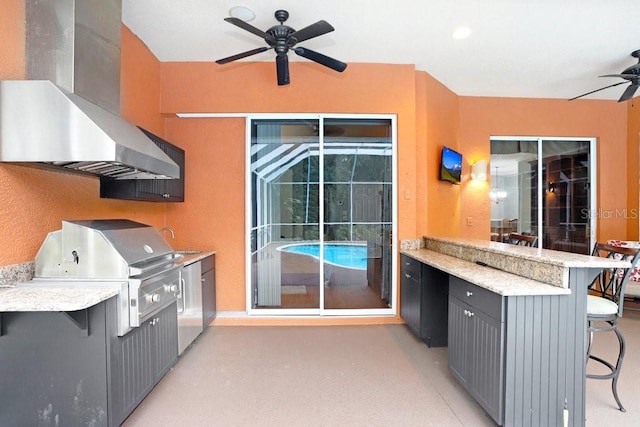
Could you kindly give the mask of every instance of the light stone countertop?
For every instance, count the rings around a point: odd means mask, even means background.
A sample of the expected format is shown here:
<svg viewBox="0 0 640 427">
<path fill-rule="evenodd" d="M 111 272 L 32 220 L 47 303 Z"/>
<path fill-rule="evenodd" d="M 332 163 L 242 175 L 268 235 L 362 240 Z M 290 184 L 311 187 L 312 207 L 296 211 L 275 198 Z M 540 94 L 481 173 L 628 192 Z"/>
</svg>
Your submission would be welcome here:
<svg viewBox="0 0 640 427">
<path fill-rule="evenodd" d="M 20 282 L 15 284 L 0 286 L 0 312 L 50 311 L 57 312 L 82 310 L 106 300 L 118 294 L 120 287 L 120 282 L 95 282 L 91 281 L 67 283 L 63 280 L 39 280 Z M 194 263 L 214 254 L 216 251 L 175 251 L 183 256 L 180 261 L 184 266 Z"/>
<path fill-rule="evenodd" d="M 475 263 L 426 249 L 415 249 L 413 250 L 403 250 L 402 253 L 428 265 L 435 267 L 443 271 L 501 295 L 508 296 L 535 295 L 562 295 L 571 293 L 571 289 L 551 285 L 486 266 L 482 266 Z"/>
<path fill-rule="evenodd" d="M 480 240 L 457 238 L 424 237 L 419 247 L 467 261 L 475 264 L 478 261 L 483 262 L 499 270 L 558 287 L 569 288 L 570 274 L 571 269 L 583 269 L 600 270 L 604 268 L 622 268 L 630 266 L 631 262 L 627 261 L 545 249 L 526 247 L 511 244 Z"/>
<path fill-rule="evenodd" d="M 176 251 L 177 255 L 178 254 L 183 256 L 179 262 L 186 266 L 192 264 L 216 253 L 215 251 L 201 251 Z"/>
<path fill-rule="evenodd" d="M 93 286 L 89 283 L 81 282 L 73 286 L 63 285 L 43 287 L 32 285 L 28 282 L 10 286 L 0 287 L 0 312 L 27 312 L 46 311 L 57 312 L 82 310 L 88 308 L 117 295 L 119 291 L 119 286 Z"/>
<path fill-rule="evenodd" d="M 424 238 L 433 242 L 450 243 L 463 247 L 480 250 L 501 255 L 506 255 L 527 260 L 563 267 L 587 267 L 602 268 L 627 267 L 631 264 L 625 261 L 621 261 L 607 258 L 546 249 L 526 247 L 512 244 L 496 242 L 486 240 L 457 238 L 447 238 L 433 237 L 429 236 Z"/>
</svg>

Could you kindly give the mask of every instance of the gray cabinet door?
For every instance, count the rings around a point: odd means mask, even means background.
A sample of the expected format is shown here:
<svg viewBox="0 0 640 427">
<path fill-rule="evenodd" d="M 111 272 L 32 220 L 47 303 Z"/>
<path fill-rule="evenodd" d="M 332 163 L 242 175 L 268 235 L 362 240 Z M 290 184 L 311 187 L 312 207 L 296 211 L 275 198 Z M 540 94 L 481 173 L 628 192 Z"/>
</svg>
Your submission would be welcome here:
<svg viewBox="0 0 640 427">
<path fill-rule="evenodd" d="M 119 424 L 129 415 L 166 373 L 177 360 L 177 318 L 176 303 L 174 303 L 123 336 L 117 338 L 112 348 L 113 353 L 111 395 L 113 406 L 114 417 Z"/>
<path fill-rule="evenodd" d="M 470 392 L 483 407 L 498 423 L 502 425 L 503 409 L 503 398 L 504 358 L 502 333 L 502 323 L 478 310 L 472 309 L 469 324 L 471 330 L 469 334 L 469 370 L 468 374 L 470 386 Z"/>
<path fill-rule="evenodd" d="M 400 315 L 412 331 L 430 347 L 441 347 L 447 345 L 447 300 L 449 275 L 439 270 L 402 254 L 401 261 Z"/>
<path fill-rule="evenodd" d="M 464 387 L 469 390 L 467 370 L 469 365 L 468 349 L 469 337 L 468 317 L 465 315 L 470 309 L 468 305 L 451 296 L 449 300 L 448 317 L 448 362 L 449 370 Z"/>
<path fill-rule="evenodd" d="M 154 319 L 151 323 L 152 354 L 154 369 L 154 374 L 153 385 L 155 385 L 169 370 L 175 363 L 178 357 L 177 328 L 177 313 L 176 304 L 173 304 L 156 315 Z"/>
<path fill-rule="evenodd" d="M 422 338 L 420 329 L 421 321 L 421 285 L 419 276 L 416 278 L 414 273 L 406 269 L 402 269 L 401 286 L 401 296 L 400 301 L 401 307 L 401 316 L 404 320 L 409 328 L 419 337 Z"/>
<path fill-rule="evenodd" d="M 504 369 L 503 323 L 472 306 L 450 295 L 448 318 L 449 327 L 448 338 L 448 363 L 450 371 L 464 387 L 480 404 L 498 424 L 502 424 L 503 417 L 504 393 L 503 383 Z"/>
<path fill-rule="evenodd" d="M 148 393 L 154 385 L 154 368 L 152 363 L 151 328 L 148 320 L 125 335 L 116 339 L 116 344 L 113 349 L 115 362 L 112 366 L 112 387 L 111 391 L 113 410 L 115 420 L 120 423 L 129 415 Z"/>
</svg>

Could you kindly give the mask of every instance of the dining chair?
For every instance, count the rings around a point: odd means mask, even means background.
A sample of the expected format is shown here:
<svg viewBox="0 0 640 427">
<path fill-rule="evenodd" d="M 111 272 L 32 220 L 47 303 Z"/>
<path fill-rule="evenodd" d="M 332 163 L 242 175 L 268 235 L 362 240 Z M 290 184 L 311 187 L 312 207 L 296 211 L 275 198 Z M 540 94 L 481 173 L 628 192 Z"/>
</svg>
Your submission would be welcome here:
<svg viewBox="0 0 640 427">
<path fill-rule="evenodd" d="M 609 371 L 605 374 L 586 374 L 586 378 L 601 379 L 612 379 L 612 389 L 615 400 L 621 412 L 626 412 L 619 398 L 617 391 L 617 383 L 625 353 L 625 342 L 624 337 L 617 327 L 617 318 L 622 317 L 625 287 L 630 278 L 631 272 L 640 257 L 640 249 L 614 246 L 602 243 L 596 243 L 592 252 L 593 256 L 603 257 L 630 261 L 631 266 L 627 268 L 606 268 L 599 272 L 596 277 L 589 286 L 589 293 L 587 297 L 587 330 L 588 334 L 587 355 L 587 361 L 593 360 L 607 367 Z M 617 360 L 614 364 L 598 356 L 591 354 L 592 343 L 596 332 L 614 332 L 619 342 L 619 348 Z"/>
<path fill-rule="evenodd" d="M 537 247 L 537 240 L 538 240 L 537 236 L 520 234 L 518 233 L 512 232 L 509 233 L 507 242 L 513 244 L 523 246 L 533 247 Z"/>
</svg>

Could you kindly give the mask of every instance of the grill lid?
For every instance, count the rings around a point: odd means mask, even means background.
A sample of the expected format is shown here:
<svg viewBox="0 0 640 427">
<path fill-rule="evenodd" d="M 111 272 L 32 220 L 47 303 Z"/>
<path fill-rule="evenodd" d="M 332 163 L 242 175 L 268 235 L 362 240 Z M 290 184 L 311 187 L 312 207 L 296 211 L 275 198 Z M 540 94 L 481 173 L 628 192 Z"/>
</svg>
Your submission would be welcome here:
<svg viewBox="0 0 640 427">
<path fill-rule="evenodd" d="M 156 229 L 148 225 L 124 219 L 109 219 L 107 220 L 85 220 L 63 221 L 61 230 L 50 232 L 36 256 L 36 277 L 63 277 L 83 279 L 126 279 L 132 276 L 145 275 L 148 271 L 162 268 L 167 264 L 172 264 L 176 256 L 173 250 Z"/>
</svg>

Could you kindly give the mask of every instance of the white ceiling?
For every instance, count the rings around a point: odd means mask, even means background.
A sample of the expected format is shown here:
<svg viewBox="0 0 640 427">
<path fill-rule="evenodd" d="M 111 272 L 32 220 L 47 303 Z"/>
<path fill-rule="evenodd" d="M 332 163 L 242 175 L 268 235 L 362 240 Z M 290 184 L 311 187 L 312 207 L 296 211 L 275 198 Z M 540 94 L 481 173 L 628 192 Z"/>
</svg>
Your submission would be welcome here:
<svg viewBox="0 0 640 427">
<path fill-rule="evenodd" d="M 427 72 L 457 94 L 463 96 L 487 96 L 567 99 L 623 80 L 597 76 L 605 74 L 618 74 L 638 61 L 629 54 L 640 47 L 640 0 L 332 0 L 312 1 L 274 0 L 123 0 L 123 21 L 150 49 L 160 61 L 211 61 L 266 45 L 262 39 L 223 20 L 232 6 L 241 5 L 251 8 L 257 17 L 249 23 L 263 31 L 278 23 L 273 16 L 276 9 L 285 9 L 291 14 L 286 24 L 298 30 L 322 19 L 330 23 L 335 31 L 299 44 L 345 62 L 415 64 L 416 68 Z M 628 84 L 624 84 L 587 96 L 592 99 L 618 99 Z M 455 41 L 451 36 L 452 30 L 464 24 L 472 29 L 471 37 Z M 275 61 L 271 50 L 245 59 L 252 61 Z M 290 53 L 290 61 L 307 60 Z"/>
</svg>

